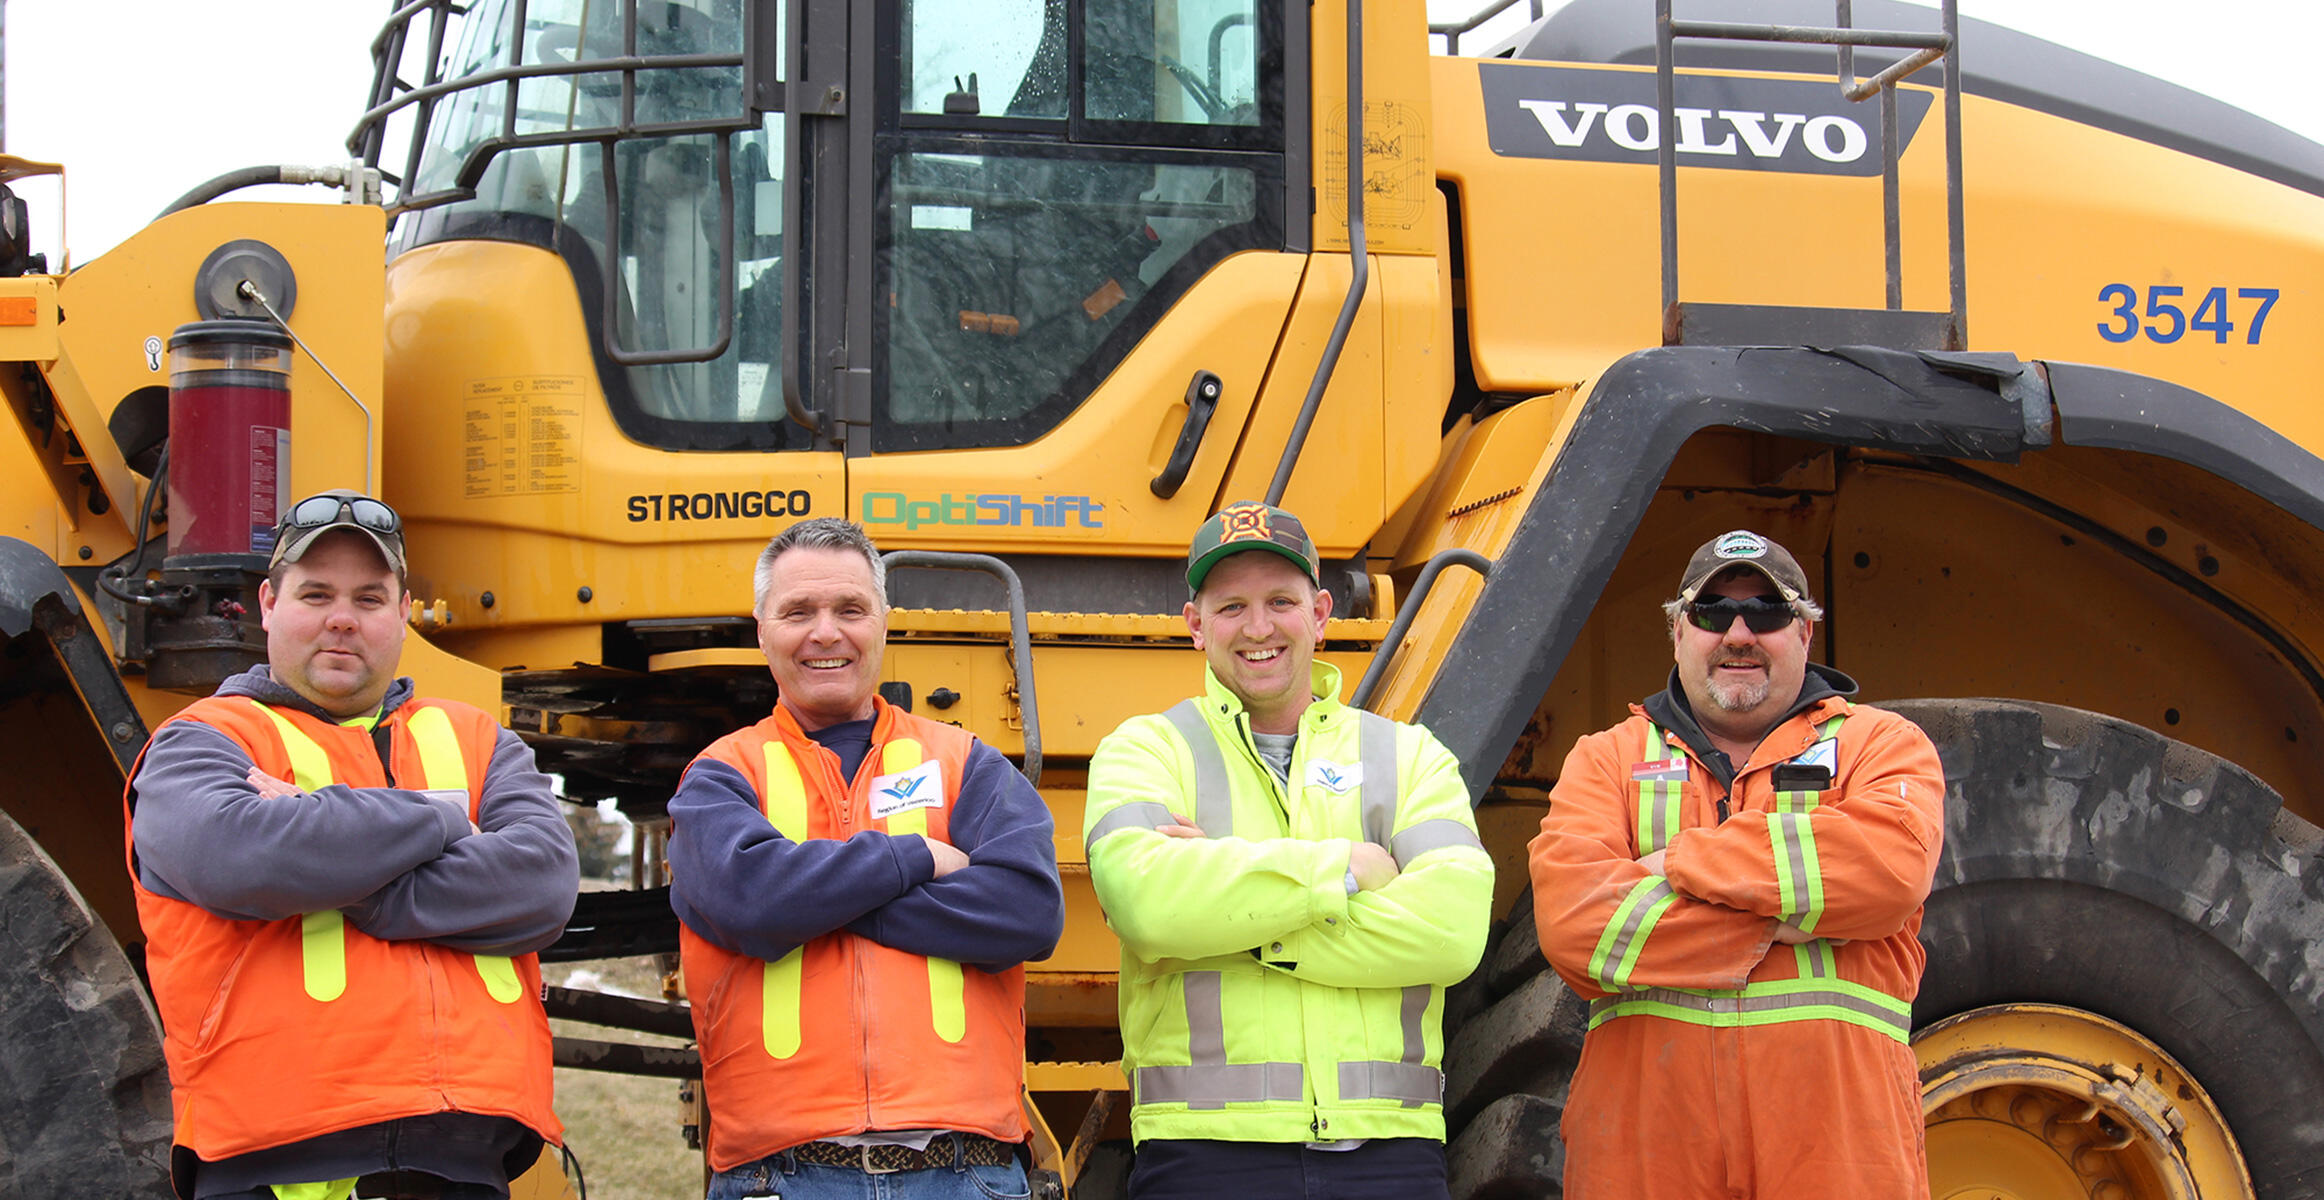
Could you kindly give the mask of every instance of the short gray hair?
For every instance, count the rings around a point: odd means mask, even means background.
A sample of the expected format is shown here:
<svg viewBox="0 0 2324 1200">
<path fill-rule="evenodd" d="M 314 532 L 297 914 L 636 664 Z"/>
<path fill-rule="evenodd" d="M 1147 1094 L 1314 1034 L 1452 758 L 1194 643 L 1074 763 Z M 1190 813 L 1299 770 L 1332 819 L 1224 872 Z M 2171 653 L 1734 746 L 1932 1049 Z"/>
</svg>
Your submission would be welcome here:
<svg viewBox="0 0 2324 1200">
<path fill-rule="evenodd" d="M 819 517 L 795 523 L 774 536 L 758 556 L 753 575 L 753 614 L 759 616 L 772 585 L 775 562 L 786 551 L 801 549 L 853 551 L 862 555 L 868 563 L 876 596 L 883 610 L 888 606 L 885 583 L 886 570 L 877 548 L 860 524 L 837 517 Z"/>
</svg>

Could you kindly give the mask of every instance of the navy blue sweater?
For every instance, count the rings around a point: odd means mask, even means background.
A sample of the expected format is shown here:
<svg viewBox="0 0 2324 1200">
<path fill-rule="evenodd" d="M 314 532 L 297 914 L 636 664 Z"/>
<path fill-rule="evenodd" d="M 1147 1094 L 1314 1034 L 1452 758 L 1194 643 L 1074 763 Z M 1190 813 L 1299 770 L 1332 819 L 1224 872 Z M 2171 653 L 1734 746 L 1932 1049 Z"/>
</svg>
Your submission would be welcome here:
<svg viewBox="0 0 2324 1200">
<path fill-rule="evenodd" d="M 971 865 L 937 880 L 932 855 L 921 837 L 865 831 L 846 839 L 795 840 L 764 817 L 755 786 L 725 762 L 697 757 L 669 804 L 673 910 L 695 933 L 722 949 L 772 962 L 812 939 L 843 929 L 896 950 L 966 963 L 994 973 L 1051 954 L 1063 929 L 1063 904 L 1049 811 L 1036 790 L 995 750 L 979 741 L 973 748 L 949 823 L 949 841 L 968 856 Z M 809 734 L 837 761 L 839 778 L 852 780 L 863 767 L 873 721 L 840 724 Z"/>
</svg>

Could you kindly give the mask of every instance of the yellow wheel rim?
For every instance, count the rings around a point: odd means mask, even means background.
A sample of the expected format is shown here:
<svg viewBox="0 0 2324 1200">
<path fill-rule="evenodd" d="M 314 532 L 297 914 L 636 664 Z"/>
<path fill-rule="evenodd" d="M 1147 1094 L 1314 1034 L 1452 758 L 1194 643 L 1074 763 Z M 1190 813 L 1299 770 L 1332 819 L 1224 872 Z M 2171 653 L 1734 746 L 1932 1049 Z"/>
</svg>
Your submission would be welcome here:
<svg viewBox="0 0 2324 1200">
<path fill-rule="evenodd" d="M 1941 1200 L 2249 1200 L 2253 1189 L 2233 1135 L 2199 1083 L 2156 1045 L 2126 1027 L 2087 1011 L 2048 1005 L 2012 1004 L 1974 1010 L 1931 1025 L 1912 1038 L 1920 1070 L 1932 1198 Z"/>
</svg>

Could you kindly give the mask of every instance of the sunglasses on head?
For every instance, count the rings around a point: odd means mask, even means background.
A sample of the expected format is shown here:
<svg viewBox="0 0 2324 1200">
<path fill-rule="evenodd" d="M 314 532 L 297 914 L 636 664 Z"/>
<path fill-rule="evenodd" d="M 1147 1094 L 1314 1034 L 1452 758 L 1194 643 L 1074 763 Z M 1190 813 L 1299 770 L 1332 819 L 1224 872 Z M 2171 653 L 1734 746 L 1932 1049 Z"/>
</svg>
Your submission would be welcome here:
<svg viewBox="0 0 2324 1200">
<path fill-rule="evenodd" d="M 400 521 L 394 511 L 381 502 L 367 498 L 349 498 L 334 496 L 314 496 L 298 503 L 284 517 L 283 524 L 286 529 L 298 530 L 322 528 L 338 523 L 343 512 L 358 526 L 383 534 L 396 534 L 400 528 Z"/>
<path fill-rule="evenodd" d="M 1763 595 L 1749 598 L 1723 597 L 1690 601 L 1686 607 L 1687 616 L 1695 626 L 1709 632 L 1723 634 L 1731 629 L 1735 617 L 1742 617 L 1748 629 L 1755 633 L 1766 634 L 1785 628 L 1796 619 L 1797 613 L 1791 604 L 1778 596 Z"/>
</svg>

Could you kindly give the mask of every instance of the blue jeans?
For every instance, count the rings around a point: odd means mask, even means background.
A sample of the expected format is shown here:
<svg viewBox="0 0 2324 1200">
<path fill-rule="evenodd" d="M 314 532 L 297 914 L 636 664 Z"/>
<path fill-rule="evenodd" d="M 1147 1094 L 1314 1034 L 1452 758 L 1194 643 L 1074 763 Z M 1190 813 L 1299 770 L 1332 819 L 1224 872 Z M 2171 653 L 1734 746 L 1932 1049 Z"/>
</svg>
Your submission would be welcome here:
<svg viewBox="0 0 2324 1200">
<path fill-rule="evenodd" d="M 1445 1144 L 1432 1138 L 1373 1139 L 1353 1150 L 1319 1151 L 1292 1143 L 1249 1143 L 1203 1140 L 1148 1140 L 1138 1146 L 1128 1189 L 1132 1200 L 1421 1200 L 1447 1197 Z"/>
<path fill-rule="evenodd" d="M 875 1174 L 859 1168 L 795 1162 L 787 1151 L 781 1153 L 716 1174 L 709 1185 L 708 1200 L 745 1200 L 750 1197 L 773 1196 L 786 1200 L 1026 1200 L 1031 1190 L 1022 1166 L 1013 1162 L 1004 1166 L 959 1165 Z"/>
</svg>

